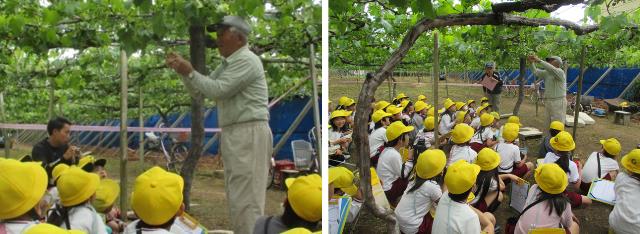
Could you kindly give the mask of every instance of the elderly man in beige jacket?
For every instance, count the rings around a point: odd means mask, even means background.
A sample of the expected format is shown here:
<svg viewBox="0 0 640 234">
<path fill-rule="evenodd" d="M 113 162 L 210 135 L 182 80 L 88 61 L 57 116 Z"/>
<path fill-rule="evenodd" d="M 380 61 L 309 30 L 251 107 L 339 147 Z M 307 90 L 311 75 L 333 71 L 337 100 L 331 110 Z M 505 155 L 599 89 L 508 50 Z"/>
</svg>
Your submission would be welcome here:
<svg viewBox="0 0 640 234">
<path fill-rule="evenodd" d="M 561 67 L 562 61 L 559 56 L 552 56 L 548 57 L 543 61 L 534 55 L 529 55 L 528 59 L 531 64 L 531 69 L 538 80 L 543 79 L 545 84 L 544 101 L 547 114 L 546 124 L 543 126 L 548 126 L 553 121 L 559 121 L 565 124 L 567 103 L 566 96 L 567 88 L 566 79 L 566 75 L 564 71 Z M 538 62 L 545 70 L 537 69 L 535 65 Z"/>
<path fill-rule="evenodd" d="M 180 56 L 172 53 L 167 56 L 166 61 L 167 65 L 173 69 L 183 77 L 183 82 L 190 93 L 196 92 L 216 101 L 218 110 L 218 124 L 222 130 L 220 141 L 220 152 L 224 165 L 225 188 L 227 197 L 231 222 L 235 233 L 243 234 L 250 233 L 253 229 L 256 219 L 263 214 L 265 202 L 268 169 L 271 155 L 273 137 L 269 125 L 268 90 L 261 59 L 248 48 L 247 38 L 252 28 L 239 16 L 225 16 L 221 23 L 216 24 L 217 40 L 218 49 L 223 60 L 221 64 L 208 76 L 203 75 L 194 70 L 191 64 Z"/>
</svg>

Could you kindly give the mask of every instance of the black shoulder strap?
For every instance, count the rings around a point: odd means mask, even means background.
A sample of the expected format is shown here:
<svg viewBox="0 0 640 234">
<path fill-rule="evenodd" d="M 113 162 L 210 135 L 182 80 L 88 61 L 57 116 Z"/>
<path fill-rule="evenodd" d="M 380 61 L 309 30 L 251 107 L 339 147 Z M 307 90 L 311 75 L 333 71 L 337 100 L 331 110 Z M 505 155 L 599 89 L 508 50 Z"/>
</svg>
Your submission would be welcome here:
<svg viewBox="0 0 640 234">
<path fill-rule="evenodd" d="M 601 166 L 600 157 L 600 153 L 598 152 L 596 156 L 597 160 L 597 165 L 598 169 L 597 171 L 598 179 L 601 178 Z"/>
<path fill-rule="evenodd" d="M 63 214 L 64 219 L 65 217 L 65 222 L 67 230 L 71 230 L 70 224 L 69 213 L 70 209 L 65 208 L 67 207 L 62 206 Z"/>
<path fill-rule="evenodd" d="M 536 200 L 536 201 L 532 203 L 524 209 L 523 210 L 518 216 L 518 221 L 520 217 L 520 216 L 524 214 L 527 210 L 541 202 L 550 199 L 548 198 L 544 198 L 546 199 L 542 199 Z"/>
<path fill-rule="evenodd" d="M 265 220 L 264 227 L 264 234 L 268 234 L 268 230 L 269 224 L 271 220 L 273 217 L 274 216 L 270 216 Z"/>
</svg>

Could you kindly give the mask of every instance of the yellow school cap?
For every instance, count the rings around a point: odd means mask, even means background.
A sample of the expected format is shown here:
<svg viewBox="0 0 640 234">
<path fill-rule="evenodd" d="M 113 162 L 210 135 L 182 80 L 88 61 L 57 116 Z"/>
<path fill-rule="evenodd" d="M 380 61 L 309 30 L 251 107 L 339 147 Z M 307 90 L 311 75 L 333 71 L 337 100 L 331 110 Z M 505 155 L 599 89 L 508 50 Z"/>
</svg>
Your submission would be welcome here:
<svg viewBox="0 0 640 234">
<path fill-rule="evenodd" d="M 183 195 L 184 181 L 182 177 L 174 173 L 168 172 L 159 167 L 155 166 L 141 174 L 136 178 L 133 191 L 131 197 L 131 206 L 136 215 L 147 224 L 152 225 L 160 225 L 166 223 L 178 213 L 183 203 Z"/>
<path fill-rule="evenodd" d="M 462 123 L 455 125 L 455 126 L 451 132 L 451 139 L 454 143 L 459 144 L 461 144 L 470 141 L 474 134 L 474 129 L 468 125 L 464 123 Z"/>
<path fill-rule="evenodd" d="M 57 182 L 57 186 L 60 196 L 60 201 L 63 206 L 68 207 L 80 204 L 86 201 L 94 195 L 100 182 L 100 177 L 96 174 L 87 172 L 76 166 L 71 166 L 60 175 Z"/>
<path fill-rule="evenodd" d="M 288 201 L 295 213 L 304 220 L 311 222 L 316 222 L 322 219 L 322 182 L 321 177 L 317 174 L 310 174 L 312 175 L 301 176 L 294 178 L 288 178 L 285 182 L 288 189 L 287 196 Z"/>
<path fill-rule="evenodd" d="M 338 166 L 340 167 L 333 167 L 329 168 L 329 183 L 334 185 L 335 188 L 339 188 L 350 196 L 354 196 L 357 192 L 357 188 L 354 182 L 354 175 L 351 171 L 346 168 Z"/>
<path fill-rule="evenodd" d="M 394 140 L 403 134 L 414 130 L 414 126 L 406 126 L 400 121 L 395 121 L 388 126 L 386 132 L 386 136 L 388 141 L 392 141 Z"/>
<path fill-rule="evenodd" d="M 574 149 L 575 149 L 575 143 L 570 133 L 569 133 L 565 131 L 562 131 L 559 133 L 554 137 L 550 139 L 550 145 L 551 145 L 553 149 L 560 151 L 570 151 Z"/>
<path fill-rule="evenodd" d="M 458 160 L 449 166 L 445 175 L 444 182 L 448 189 L 449 193 L 454 194 L 461 194 L 467 191 L 472 188 L 476 181 L 478 175 L 481 169 L 478 165 L 469 163 L 465 160 Z"/>
<path fill-rule="evenodd" d="M 602 144 L 605 151 L 610 154 L 614 156 L 620 155 L 619 154 L 621 150 L 621 145 L 617 139 L 613 138 L 610 138 L 605 140 L 600 140 L 600 144 Z"/>
<path fill-rule="evenodd" d="M 111 207 L 115 202 L 120 192 L 120 188 L 119 184 L 115 181 L 110 179 L 102 179 L 98 187 L 94 201 L 92 203 L 93 206 L 98 212 L 103 213 L 105 212 L 107 208 Z"/>
<path fill-rule="evenodd" d="M 15 218 L 25 214 L 37 205 L 46 192 L 48 181 L 47 173 L 40 163 L 32 162 L 22 162 L 12 159 L 2 159 L 0 163 L 0 219 L 6 220 Z"/>
<path fill-rule="evenodd" d="M 417 176 L 423 179 L 429 179 L 441 173 L 446 165 L 447 160 L 445 154 L 442 150 L 438 149 L 428 149 L 423 152 L 418 156 L 416 164 L 416 168 L 415 168 Z"/>
<path fill-rule="evenodd" d="M 543 164 L 536 168 L 534 174 L 534 178 L 540 189 L 550 194 L 559 194 L 565 191 L 568 184 L 568 178 L 566 172 L 555 163 L 546 163 L 548 164 Z"/>
<path fill-rule="evenodd" d="M 475 164 L 479 165 L 482 171 L 490 171 L 494 169 L 499 165 L 501 160 L 499 154 L 495 151 L 493 149 L 486 147 L 488 148 L 484 148 L 478 152 L 477 158 Z"/>
</svg>

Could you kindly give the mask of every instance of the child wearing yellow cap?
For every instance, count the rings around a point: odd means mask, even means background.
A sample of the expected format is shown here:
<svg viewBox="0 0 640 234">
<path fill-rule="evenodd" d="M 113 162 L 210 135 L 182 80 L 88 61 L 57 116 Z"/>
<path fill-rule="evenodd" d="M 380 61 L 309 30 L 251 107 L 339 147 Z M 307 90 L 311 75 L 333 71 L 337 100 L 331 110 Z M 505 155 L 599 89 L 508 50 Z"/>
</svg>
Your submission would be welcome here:
<svg viewBox="0 0 640 234">
<path fill-rule="evenodd" d="M 346 121 L 349 116 L 352 115 L 350 111 L 341 110 L 337 110 L 331 113 L 330 120 L 329 119 L 331 128 L 328 135 L 329 137 L 329 146 L 330 150 L 329 159 L 329 164 L 333 166 L 338 165 L 342 163 L 348 158 L 344 156 L 348 154 L 347 150 L 351 141 L 351 133 L 352 131 Z"/>
<path fill-rule="evenodd" d="M 24 232 L 20 233 L 23 234 L 85 234 L 87 233 L 81 231 L 75 230 L 66 230 L 50 224 L 45 223 L 41 223 L 31 227 Z"/>
<path fill-rule="evenodd" d="M 452 100 L 448 99 L 446 99 L 444 103 L 444 105 L 445 111 L 440 115 L 438 129 L 439 133 L 444 136 L 450 133 L 453 128 L 455 125 L 455 116 L 456 108 L 455 104 Z"/>
<path fill-rule="evenodd" d="M 91 155 L 86 155 L 80 159 L 78 163 L 78 167 L 79 167 L 86 171 L 91 173 L 95 173 L 99 175 L 101 179 L 103 179 L 107 177 L 107 173 L 105 169 L 105 166 L 107 162 L 106 159 L 95 159 L 95 157 Z"/>
<path fill-rule="evenodd" d="M 498 167 L 500 163 L 500 155 L 491 148 L 483 148 L 478 154 L 475 164 L 479 165 L 481 169 L 476 180 L 475 187 L 472 191 L 476 197 L 469 203 L 482 212 L 495 212 L 499 206 L 503 199 L 503 192 L 506 188 L 504 180 L 507 179 L 518 181 L 520 177 L 510 174 L 498 174 Z"/>
<path fill-rule="evenodd" d="M 613 138 L 610 138 L 605 140 L 599 140 L 602 146 L 600 151 L 594 152 L 589 156 L 583 167 L 582 174 L 582 182 L 580 186 L 583 195 L 587 194 L 592 181 L 596 179 L 604 179 L 614 181 L 619 170 L 619 166 L 616 157 L 621 153 L 621 145 L 617 139 Z"/>
<path fill-rule="evenodd" d="M 471 99 L 470 98 L 467 102 L 467 106 L 469 111 L 469 116 L 470 114 L 471 118 L 474 118 L 476 114 L 476 104 L 475 100 Z"/>
<path fill-rule="evenodd" d="M 0 159 L 0 233 L 3 229 L 7 234 L 20 234 L 31 227 L 37 224 L 41 217 L 45 215 L 46 205 L 43 199 L 47 188 L 48 182 L 47 173 L 40 163 L 32 162 L 22 162 L 12 159 Z"/>
<path fill-rule="evenodd" d="M 131 197 L 131 206 L 135 214 L 139 219 L 130 223 L 125 230 L 124 234 L 149 233 L 159 234 L 164 233 L 168 233 L 176 217 L 181 216 L 184 211 L 183 196 L 184 181 L 181 176 L 167 171 L 161 168 L 156 166 L 139 175 L 136 179 Z"/>
<path fill-rule="evenodd" d="M 556 164 L 543 164 L 535 170 L 534 177 L 537 184 L 532 185 L 530 189 L 525 203 L 525 207 L 516 224 L 514 234 L 525 234 L 534 229 L 547 228 L 560 228 L 564 229 L 570 233 L 579 233 L 579 226 L 574 220 L 571 206 L 569 201 L 563 194 L 568 184 L 568 179 L 566 173 Z"/>
<path fill-rule="evenodd" d="M 349 196 L 352 200 L 346 222 L 353 222 L 358 214 L 362 206 L 362 195 L 360 190 L 356 187 L 354 174 L 348 169 L 343 167 L 332 167 L 328 169 L 329 179 L 329 200 L 330 200 L 328 208 L 329 212 L 329 225 L 330 233 L 339 233 L 339 216 L 340 208 L 337 203 L 333 203 L 338 196 Z"/>
<path fill-rule="evenodd" d="M 486 106 L 481 106 L 476 109 L 474 117 L 470 125 L 472 127 L 476 130 L 480 128 L 481 124 L 481 118 L 480 118 L 483 114 L 488 113 L 485 107 Z"/>
<path fill-rule="evenodd" d="M 114 205 L 115 202 L 119 195 L 120 191 L 119 185 L 116 181 L 109 179 L 102 179 L 96 191 L 95 198 L 92 202 L 93 206 L 105 222 L 109 233 L 119 233 L 123 231 L 125 226 L 124 222 L 119 219 L 120 212 Z"/>
<path fill-rule="evenodd" d="M 447 166 L 460 160 L 464 160 L 474 163 L 477 157 L 477 152 L 472 149 L 469 145 L 469 143 L 472 138 L 474 134 L 473 128 L 468 125 L 463 123 L 464 124 L 457 124 L 451 132 L 451 136 L 450 141 L 454 144 L 451 148 L 450 152 L 450 156 L 448 159 Z"/>
<path fill-rule="evenodd" d="M 444 151 L 437 149 L 432 149 L 425 151 L 418 156 L 415 167 L 415 175 L 414 179 L 410 181 L 406 190 L 395 210 L 396 219 L 402 233 L 430 233 L 434 219 L 429 212 L 432 207 L 435 207 L 442 194 L 442 173 L 446 164 L 446 157 Z"/>
<path fill-rule="evenodd" d="M 400 93 L 393 99 L 392 104 L 397 105 L 401 103 L 402 101 L 407 100 L 410 98 L 404 93 Z"/>
<path fill-rule="evenodd" d="M 430 117 L 426 117 L 422 124 L 423 128 L 418 130 L 416 136 L 416 137 L 413 143 L 413 148 L 415 149 L 419 149 L 424 150 L 430 148 L 433 143 L 434 145 L 434 134 L 435 120 L 433 116 L 428 116 Z M 416 154 L 414 152 L 414 155 L 418 155 L 418 154 L 423 152 L 421 151 Z"/>
<path fill-rule="evenodd" d="M 479 166 L 475 164 L 471 164 L 464 160 L 459 160 L 449 166 L 444 177 L 444 184 L 446 185 L 447 191 L 443 193 L 438 203 L 431 233 L 480 233 L 481 231 L 494 232 L 495 219 L 490 222 L 480 220 L 486 220 L 487 216 L 492 217 L 490 214 L 485 215 L 470 206 L 467 202 L 480 170 Z"/>
<path fill-rule="evenodd" d="M 343 96 L 339 98 L 339 103 L 337 107 L 336 106 L 336 110 L 344 110 L 352 112 L 355 110 L 355 105 L 356 103 L 354 99 L 344 96 Z"/>
<path fill-rule="evenodd" d="M 614 188 L 616 201 L 612 211 L 609 216 L 609 227 L 616 233 L 637 233 L 640 228 L 640 196 L 637 194 L 640 194 L 640 149 L 634 149 L 621 159 L 621 164 L 624 169 L 617 176 Z"/>
<path fill-rule="evenodd" d="M 550 144 L 550 139 L 554 137 L 559 133 L 564 130 L 564 126 L 565 127 L 563 123 L 559 121 L 554 121 L 550 123 L 549 129 L 548 131 L 549 135 L 545 136 L 541 144 L 539 152 L 538 157 L 541 158 L 545 157 L 548 152 L 553 152 L 553 149 Z"/>
<path fill-rule="evenodd" d="M 369 135 L 369 142 L 370 150 L 371 166 L 376 167 L 378 159 L 380 154 L 384 148 L 384 143 L 388 142 L 387 141 L 386 134 L 386 128 L 391 122 L 390 118 L 391 114 L 388 113 L 381 110 L 376 110 L 372 115 L 372 121 L 375 123 L 373 131 Z"/>
<path fill-rule="evenodd" d="M 575 162 L 570 159 L 570 151 L 575 150 L 575 143 L 570 133 L 562 131 L 554 137 L 550 139 L 550 144 L 555 152 L 549 152 L 545 157 L 543 163 L 554 163 L 560 166 L 566 173 L 568 177 L 568 182 L 577 190 L 579 190 L 581 181 L 579 168 Z M 589 198 L 572 191 L 565 191 L 565 195 L 570 199 L 572 207 L 576 208 L 582 205 L 589 205 L 593 202 Z"/>
<path fill-rule="evenodd" d="M 296 228 L 305 228 L 314 231 L 321 230 L 320 221 L 322 217 L 322 183 L 321 178 L 317 173 L 304 176 L 300 176 L 296 178 L 288 178 L 285 182 L 288 189 L 286 199 L 284 203 L 284 213 L 279 216 L 260 217 L 256 222 L 253 233 L 281 233 L 288 230 Z"/>
<path fill-rule="evenodd" d="M 497 171 L 502 174 L 512 174 L 519 177 L 527 177 L 530 171 L 533 167 L 533 163 L 527 161 L 527 155 L 523 154 L 516 142 L 519 136 L 519 125 L 512 123 L 508 123 L 503 126 L 502 132 L 503 142 L 500 142 L 495 145 L 495 149 L 499 154 L 501 158 L 500 164 Z M 507 183 L 509 180 L 505 180 Z"/>
<path fill-rule="evenodd" d="M 107 234 L 107 229 L 105 224 L 98 215 L 91 203 L 95 197 L 95 194 L 100 182 L 98 174 L 89 173 L 76 166 L 72 166 L 61 173 L 56 183 L 60 196 L 60 204 L 56 208 L 53 213 L 49 215 L 48 222 L 55 224 L 65 229 L 69 230 L 73 229 L 83 231 L 88 233 Z"/>
<path fill-rule="evenodd" d="M 412 169 L 413 165 L 411 161 L 413 157 L 413 151 L 409 151 L 408 160 L 405 164 L 399 151 L 407 147 L 410 145 L 409 133 L 414 130 L 414 126 L 405 126 L 401 121 L 396 121 L 387 127 L 386 136 L 388 140 L 383 151 L 381 152 L 376 169 L 376 173 L 378 174 L 381 181 L 382 187 L 389 202 L 393 206 L 395 206 L 407 186 L 409 173 Z"/>
<path fill-rule="evenodd" d="M 495 119 L 494 115 L 484 113 L 481 117 L 481 125 L 478 129 L 474 134 L 470 142 L 470 145 L 473 150 L 477 152 L 486 147 L 492 148 L 498 141 L 495 137 L 495 132 L 492 126 L 494 125 Z"/>
<path fill-rule="evenodd" d="M 415 110 L 414 114 L 412 116 L 411 123 L 413 127 L 414 125 L 414 131 L 415 131 L 413 135 L 414 139 L 418 131 L 419 130 L 423 128 L 423 124 L 424 120 L 427 116 L 428 104 L 422 101 L 417 101 L 414 106 Z"/>
</svg>

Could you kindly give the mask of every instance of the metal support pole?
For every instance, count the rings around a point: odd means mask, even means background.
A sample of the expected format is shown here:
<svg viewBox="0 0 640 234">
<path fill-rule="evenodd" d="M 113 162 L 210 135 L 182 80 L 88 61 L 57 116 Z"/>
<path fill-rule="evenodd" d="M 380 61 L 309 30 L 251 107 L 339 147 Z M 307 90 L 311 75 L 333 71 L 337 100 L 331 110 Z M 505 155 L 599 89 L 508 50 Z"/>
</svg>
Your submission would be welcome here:
<svg viewBox="0 0 640 234">
<path fill-rule="evenodd" d="M 314 111 L 314 115 L 315 131 L 316 139 L 321 138 L 321 132 L 322 128 L 321 127 L 320 112 L 318 104 L 319 99 L 318 94 L 318 81 L 315 66 L 315 59 L 314 44 L 310 42 L 310 56 L 309 66 L 310 68 L 310 75 L 312 80 L 313 90 L 312 102 Z M 322 140 L 316 140 L 317 145 L 316 148 L 316 152 L 321 152 L 322 148 Z M 316 165 L 320 173 L 321 165 Z M 316 154 L 316 158 L 317 157 L 322 154 Z"/>
<path fill-rule="evenodd" d="M 434 130 L 434 134 L 435 148 L 439 148 L 439 144 L 438 117 L 438 102 L 439 104 L 438 95 L 438 91 L 439 69 L 439 58 L 438 35 L 438 31 L 433 31 L 434 38 L 433 61 L 433 93 L 434 123 L 436 123 Z"/>
<path fill-rule="evenodd" d="M 584 71 L 584 58 L 586 55 L 586 46 L 583 45 L 582 48 L 580 59 L 580 68 L 578 80 L 578 87 L 576 101 L 576 105 L 574 115 L 574 120 L 572 133 L 574 140 L 577 140 L 576 135 L 577 128 L 578 126 L 579 115 L 580 107 L 579 109 L 579 104 L 581 100 Z M 605 72 L 606 75 L 609 72 Z"/>
<path fill-rule="evenodd" d="M 308 103 L 307 103 L 299 114 L 293 122 L 274 147 L 273 151 L 273 155 L 276 155 L 278 152 L 284 145 L 288 139 L 293 133 L 298 126 L 311 108 L 313 104 L 314 100 L 310 99 Z"/>
</svg>

